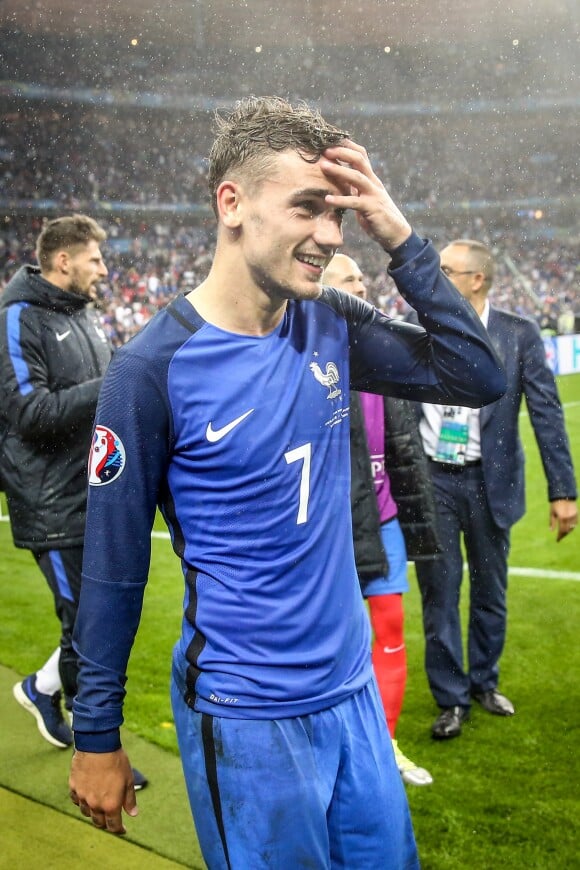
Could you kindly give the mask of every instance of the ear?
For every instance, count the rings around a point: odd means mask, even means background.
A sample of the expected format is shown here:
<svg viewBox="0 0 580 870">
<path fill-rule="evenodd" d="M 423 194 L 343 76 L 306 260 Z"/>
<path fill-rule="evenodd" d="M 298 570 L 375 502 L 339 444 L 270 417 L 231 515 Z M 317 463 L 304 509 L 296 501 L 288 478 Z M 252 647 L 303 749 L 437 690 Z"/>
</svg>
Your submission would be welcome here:
<svg viewBox="0 0 580 870">
<path fill-rule="evenodd" d="M 219 217 L 223 224 L 230 229 L 234 229 L 239 227 L 241 223 L 241 193 L 239 185 L 235 182 L 230 180 L 224 180 L 218 187 L 216 194 L 217 207 Z"/>
<path fill-rule="evenodd" d="M 52 269 L 63 274 L 68 274 L 70 270 L 70 266 L 71 260 L 69 252 L 66 250 L 60 250 L 55 253 L 52 263 Z"/>
</svg>

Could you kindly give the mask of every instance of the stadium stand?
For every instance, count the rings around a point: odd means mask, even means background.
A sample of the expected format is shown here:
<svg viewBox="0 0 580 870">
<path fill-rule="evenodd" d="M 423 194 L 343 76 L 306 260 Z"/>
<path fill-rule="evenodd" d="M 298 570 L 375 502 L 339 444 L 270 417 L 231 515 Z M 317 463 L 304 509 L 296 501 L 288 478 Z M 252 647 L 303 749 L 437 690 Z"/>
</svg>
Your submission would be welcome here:
<svg viewBox="0 0 580 870">
<path fill-rule="evenodd" d="M 460 235 L 480 238 L 495 247 L 500 265 L 494 300 L 500 305 L 535 316 L 545 329 L 569 329 L 570 315 L 578 321 L 577 134 L 580 104 L 575 83 L 578 62 L 573 38 L 559 39 L 557 64 L 539 37 L 511 42 L 500 36 L 474 48 L 473 42 L 426 42 L 420 46 L 339 45 L 219 45 L 203 51 L 198 43 L 142 40 L 129 47 L 123 32 L 100 40 L 74 29 L 66 34 L 7 25 L 0 30 L 0 241 L 0 291 L 18 264 L 33 259 L 33 240 L 44 217 L 80 210 L 96 216 L 108 230 L 109 283 L 100 291 L 104 323 L 114 342 L 122 343 L 176 293 L 195 285 L 205 274 L 213 241 L 213 221 L 206 194 L 205 167 L 213 109 L 245 94 L 269 92 L 317 101 L 326 113 L 368 147 L 376 169 L 419 229 L 438 243 Z M 374 252 L 354 230 L 347 237 L 368 277 L 373 300 L 394 316 L 404 315 L 404 307 Z"/>
</svg>

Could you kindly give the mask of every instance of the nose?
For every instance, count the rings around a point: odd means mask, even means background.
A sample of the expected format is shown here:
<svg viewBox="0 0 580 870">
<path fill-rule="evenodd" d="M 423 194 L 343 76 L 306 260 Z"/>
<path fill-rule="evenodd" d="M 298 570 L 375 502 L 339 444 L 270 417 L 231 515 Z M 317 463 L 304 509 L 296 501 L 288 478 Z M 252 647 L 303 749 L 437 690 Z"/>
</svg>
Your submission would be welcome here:
<svg viewBox="0 0 580 870">
<path fill-rule="evenodd" d="M 102 261 L 101 261 L 99 269 L 99 273 L 102 277 L 106 277 L 108 274 L 108 270 L 104 262 Z"/>
<path fill-rule="evenodd" d="M 319 247 L 335 250 L 343 245 L 343 237 L 342 228 L 335 213 L 324 213 L 317 216 L 314 232 L 314 240 Z"/>
</svg>

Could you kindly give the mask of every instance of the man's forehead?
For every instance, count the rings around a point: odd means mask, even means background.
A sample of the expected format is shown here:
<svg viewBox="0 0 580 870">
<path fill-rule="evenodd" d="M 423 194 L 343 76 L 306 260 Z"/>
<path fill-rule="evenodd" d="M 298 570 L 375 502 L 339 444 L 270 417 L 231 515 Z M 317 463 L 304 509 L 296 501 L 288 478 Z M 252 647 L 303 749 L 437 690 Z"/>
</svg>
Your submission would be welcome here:
<svg viewBox="0 0 580 870">
<path fill-rule="evenodd" d="M 451 256 L 464 255 L 468 251 L 468 247 L 465 245 L 454 244 L 450 244 L 443 248 L 441 252 L 441 256 L 446 255 L 453 255 Z"/>
<path fill-rule="evenodd" d="M 99 243 L 95 239 L 91 239 L 86 242 L 82 242 L 63 249 L 68 253 L 71 258 L 80 257 L 86 257 L 99 256 L 101 252 Z"/>
<path fill-rule="evenodd" d="M 272 166 L 272 173 L 265 179 L 293 189 L 292 193 L 296 195 L 308 195 L 323 198 L 328 194 L 340 193 L 338 186 L 329 179 L 322 171 L 319 160 L 311 163 L 297 152 L 288 150 L 280 153 L 275 156 Z"/>
<path fill-rule="evenodd" d="M 468 248 L 462 245 L 449 245 L 441 251 L 440 256 L 441 261 L 443 264 L 460 263 L 464 263 L 468 255 Z"/>
</svg>

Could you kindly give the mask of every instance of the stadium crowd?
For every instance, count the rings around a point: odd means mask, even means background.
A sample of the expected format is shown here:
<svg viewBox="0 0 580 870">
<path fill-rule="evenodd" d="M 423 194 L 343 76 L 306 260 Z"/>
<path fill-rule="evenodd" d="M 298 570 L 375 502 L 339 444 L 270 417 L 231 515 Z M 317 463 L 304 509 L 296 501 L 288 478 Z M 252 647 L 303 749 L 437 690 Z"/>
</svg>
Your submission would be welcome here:
<svg viewBox="0 0 580 870">
<path fill-rule="evenodd" d="M 117 221 L 100 221 L 110 237 L 104 247 L 109 274 L 107 281 L 100 285 L 98 303 L 106 331 L 115 345 L 120 345 L 138 331 L 152 316 L 178 293 L 187 292 L 204 279 L 208 271 L 214 244 L 213 226 L 163 222 L 122 227 Z M 535 318 L 545 334 L 576 331 L 580 317 L 577 288 L 580 275 L 577 238 L 563 239 L 532 238 L 521 227 L 510 230 L 488 228 L 481 219 L 431 230 L 418 229 L 442 247 L 450 237 L 465 236 L 477 238 L 489 244 L 495 252 L 498 268 L 492 296 L 494 304 Z M 387 273 L 388 261 L 379 262 L 375 249 L 358 242 L 348 244 L 349 253 L 357 257 L 365 272 L 370 299 L 380 308 L 394 317 L 403 317 L 408 309 Z M 23 219 L 5 223 L 0 230 L 0 292 L 21 263 L 34 262 L 34 241 L 41 226 L 41 218 Z"/>
<path fill-rule="evenodd" d="M 184 205 L 205 198 L 205 168 L 211 122 L 210 112 L 189 113 L 117 107 L 97 109 L 75 105 L 38 105 L 33 112 L 18 103 L 0 103 L 0 199 L 7 201 L 52 199 L 65 206 L 74 201 L 89 203 L 120 201 L 136 204 Z M 578 184 L 576 153 L 578 113 L 547 111 L 510 115 L 409 115 L 392 118 L 377 116 L 335 118 L 340 127 L 349 130 L 355 140 L 365 143 L 381 177 L 401 202 L 431 208 L 444 203 L 518 201 L 568 197 Z"/>
<path fill-rule="evenodd" d="M 250 47 L 228 43 L 206 50 L 201 31 L 190 41 L 171 44 L 121 33 L 100 41 L 89 35 L 28 32 L 6 24 L 0 31 L 0 198 L 10 201 L 17 199 L 69 201 L 184 204 L 203 196 L 205 163 L 211 134 L 211 112 L 216 106 L 251 93 L 271 93 L 317 101 L 329 117 L 367 146 L 378 172 L 405 207 L 415 203 L 428 207 L 444 203 L 566 197 L 577 187 L 577 128 L 580 106 L 574 85 L 577 57 L 575 41 L 559 39 L 558 59 L 548 51 L 548 37 L 511 41 L 500 37 L 478 44 L 435 41 L 420 45 L 364 46 L 267 45 Z"/>
<path fill-rule="evenodd" d="M 544 208 L 556 204 L 572 213 L 577 180 L 577 96 L 571 89 L 577 63 L 572 40 L 556 64 L 546 50 L 547 39 L 508 42 L 499 38 L 477 46 L 436 43 L 419 46 L 255 46 L 228 45 L 205 51 L 201 32 L 192 42 L 169 45 L 121 33 L 98 43 L 91 36 L 27 32 L 7 25 L 0 32 L 0 204 L 6 217 L 0 229 L 0 292 L 19 263 L 32 261 L 42 216 L 80 211 L 96 216 L 108 232 L 107 259 L 109 278 L 100 290 L 101 313 L 114 344 L 121 344 L 174 295 L 190 288 L 205 276 L 213 249 L 213 224 L 206 191 L 206 158 L 210 143 L 212 110 L 224 100 L 265 91 L 327 103 L 326 115 L 367 146 L 375 169 L 418 228 L 441 246 L 452 237 L 471 236 L 492 245 L 499 267 L 493 298 L 498 305 L 534 316 L 547 333 L 575 328 L 578 309 L 578 232 L 571 230 L 568 238 L 541 236 Z M 371 299 L 391 315 L 402 316 L 406 310 L 376 253 L 361 239 L 350 250 L 367 276 Z M 28 90 L 42 85 L 42 94 Z"/>
</svg>

